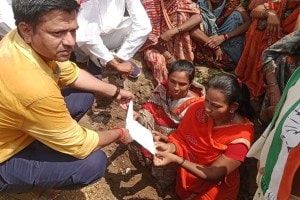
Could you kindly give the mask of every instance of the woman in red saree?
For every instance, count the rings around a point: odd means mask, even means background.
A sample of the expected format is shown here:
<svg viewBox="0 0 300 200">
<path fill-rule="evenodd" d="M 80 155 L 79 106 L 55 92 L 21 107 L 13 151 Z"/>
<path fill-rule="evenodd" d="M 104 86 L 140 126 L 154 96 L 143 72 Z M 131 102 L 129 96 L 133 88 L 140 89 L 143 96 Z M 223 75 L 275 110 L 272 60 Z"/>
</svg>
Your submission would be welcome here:
<svg viewBox="0 0 300 200">
<path fill-rule="evenodd" d="M 253 21 L 246 35 L 246 45 L 243 51 L 243 53 L 237 66 L 235 69 L 235 73 L 248 87 L 250 91 L 252 97 L 258 97 L 264 94 L 265 88 L 263 77 L 262 68 L 262 52 L 268 47 L 277 41 L 281 38 L 289 33 L 293 32 L 299 26 L 300 20 L 299 10 L 300 8 L 300 1 L 281 0 L 275 1 L 269 0 L 269 2 L 258 6 L 251 11 L 251 15 L 253 19 Z"/>
<path fill-rule="evenodd" d="M 199 9 L 197 8 L 196 3 L 191 0 L 143 0 L 142 2 L 147 13 L 150 19 L 152 26 L 152 31 L 149 35 L 144 45 L 140 50 L 143 54 L 145 60 L 148 67 L 152 70 L 154 79 L 159 83 L 167 78 L 168 74 L 167 68 L 167 64 L 180 59 L 185 59 L 191 62 L 194 60 L 193 48 L 194 49 L 192 41 L 188 32 L 182 34 L 175 37 L 170 41 L 163 44 L 159 40 L 161 34 L 170 29 L 184 23 L 188 19 L 194 14 L 199 13 Z"/>
<path fill-rule="evenodd" d="M 186 60 L 179 60 L 174 62 L 170 65 L 168 79 L 164 81 L 155 88 L 147 102 L 142 107 L 136 115 L 138 121 L 143 125 L 149 129 L 159 131 L 166 137 L 177 128 L 181 120 L 185 114 L 189 106 L 201 99 L 196 93 L 195 93 L 189 89 L 194 78 L 195 70 L 193 64 Z M 135 143 L 129 144 L 130 153 L 144 166 L 151 167 L 152 174 L 157 180 L 157 185 L 161 192 L 165 192 L 171 184 L 172 185 L 175 181 L 176 173 L 176 169 L 170 167 L 166 168 L 156 168 L 152 166 L 152 154 Z"/>
<path fill-rule="evenodd" d="M 188 110 L 177 130 L 170 135 L 168 139 L 168 143 L 161 142 L 156 142 L 157 152 L 153 162 L 157 166 L 163 166 L 170 163 L 177 163 L 179 168 L 176 185 L 176 192 L 180 199 L 200 200 L 213 199 L 236 199 L 239 188 L 239 172 L 238 168 L 244 160 L 253 138 L 253 124 L 248 120 L 254 116 L 254 111 L 249 102 L 249 93 L 245 86 L 240 86 L 237 80 L 232 76 L 222 76 L 213 78 L 209 83 L 207 92 L 205 98 L 192 105 Z"/>
</svg>

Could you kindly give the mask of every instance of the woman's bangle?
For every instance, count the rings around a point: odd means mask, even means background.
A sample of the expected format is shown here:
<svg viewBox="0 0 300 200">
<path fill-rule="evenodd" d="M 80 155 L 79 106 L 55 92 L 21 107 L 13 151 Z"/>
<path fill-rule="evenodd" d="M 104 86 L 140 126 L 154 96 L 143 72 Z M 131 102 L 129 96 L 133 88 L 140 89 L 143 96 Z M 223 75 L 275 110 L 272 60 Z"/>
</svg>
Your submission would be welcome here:
<svg viewBox="0 0 300 200">
<path fill-rule="evenodd" d="M 113 96 L 112 97 L 113 99 L 117 98 L 120 93 L 120 88 L 118 87 L 116 87 L 116 90 Z"/>
<path fill-rule="evenodd" d="M 181 166 L 184 164 L 185 160 L 182 156 L 182 161 L 178 164 Z"/>
<path fill-rule="evenodd" d="M 224 41 L 227 41 L 228 39 L 228 34 L 223 34 L 224 38 Z"/>
<path fill-rule="evenodd" d="M 118 138 L 117 137 L 117 141 L 121 141 L 125 138 L 126 134 L 126 133 L 122 128 L 118 128 L 115 130 L 120 130 L 121 132 Z"/>
<path fill-rule="evenodd" d="M 178 33 L 182 33 L 183 31 L 182 27 L 181 26 L 177 26 Z"/>
</svg>

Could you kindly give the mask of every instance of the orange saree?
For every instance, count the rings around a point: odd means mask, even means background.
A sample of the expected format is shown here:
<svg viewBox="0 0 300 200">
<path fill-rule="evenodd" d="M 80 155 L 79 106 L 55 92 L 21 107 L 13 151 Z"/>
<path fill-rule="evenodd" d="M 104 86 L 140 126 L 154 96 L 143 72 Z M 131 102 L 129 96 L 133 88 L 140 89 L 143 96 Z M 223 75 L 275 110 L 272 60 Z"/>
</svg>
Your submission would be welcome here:
<svg viewBox="0 0 300 200">
<path fill-rule="evenodd" d="M 187 112 L 176 131 L 169 136 L 169 142 L 175 143 L 176 149 L 176 154 L 183 157 L 187 160 L 201 165 L 208 166 L 215 161 L 218 157 L 224 153 L 229 144 L 244 143 L 249 149 L 253 136 L 253 125 L 248 119 L 246 124 L 236 124 L 214 128 L 212 119 L 208 118 L 205 111 L 204 99 L 192 105 Z M 195 200 L 216 199 L 236 199 L 239 188 L 239 170 L 237 169 L 218 182 L 208 181 L 204 180 L 193 175 L 183 168 L 179 168 L 176 185 L 176 191 L 180 199 L 191 199 Z"/>
<path fill-rule="evenodd" d="M 252 97 L 257 97 L 262 95 L 265 91 L 265 87 L 263 79 L 262 66 L 262 53 L 266 48 L 280 39 L 276 37 L 269 37 L 267 29 L 261 30 L 257 29 L 259 19 L 254 19 L 246 35 L 246 45 L 243 51 L 243 53 L 235 70 L 235 74 L 247 85 L 250 91 Z M 299 1 L 279 0 L 278 3 L 274 3 L 276 12 L 281 20 L 281 24 L 283 36 L 294 31 L 295 23 L 299 14 L 300 3 Z"/>
</svg>

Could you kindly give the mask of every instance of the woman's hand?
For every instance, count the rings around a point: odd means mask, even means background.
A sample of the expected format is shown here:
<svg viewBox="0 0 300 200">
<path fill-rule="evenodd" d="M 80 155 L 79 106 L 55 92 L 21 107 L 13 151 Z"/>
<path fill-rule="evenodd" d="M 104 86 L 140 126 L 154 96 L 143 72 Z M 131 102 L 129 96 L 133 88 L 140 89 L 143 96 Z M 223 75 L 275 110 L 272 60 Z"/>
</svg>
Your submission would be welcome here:
<svg viewBox="0 0 300 200">
<path fill-rule="evenodd" d="M 270 106 L 274 106 L 276 107 L 280 100 L 281 96 L 281 92 L 279 87 L 277 83 L 274 83 L 274 85 L 270 85 L 268 86 L 267 84 L 267 87 L 266 94 L 269 100 Z"/>
<path fill-rule="evenodd" d="M 167 31 L 162 34 L 161 34 L 160 38 L 165 41 L 170 41 L 174 35 L 176 35 L 178 31 L 174 28 L 171 29 Z"/>
<path fill-rule="evenodd" d="M 177 162 L 178 158 L 179 159 L 177 155 L 167 152 L 163 152 L 159 151 L 155 154 L 153 161 L 154 165 L 157 166 L 164 166 L 170 163 Z"/>
<path fill-rule="evenodd" d="M 157 142 L 162 141 L 167 142 L 168 137 L 157 131 L 154 131 L 153 129 L 152 133 L 154 141 Z"/>
<path fill-rule="evenodd" d="M 220 47 L 218 47 L 216 48 L 214 54 L 215 52 L 215 57 L 216 61 L 221 61 L 223 56 L 223 53 Z"/>
<path fill-rule="evenodd" d="M 133 112 L 133 116 L 134 120 L 136 120 L 142 116 L 138 113 L 139 112 L 133 111 Z"/>
<path fill-rule="evenodd" d="M 157 151 L 164 151 L 172 153 L 176 152 L 175 151 L 173 147 L 174 147 L 174 144 L 170 143 L 160 142 L 155 142 L 155 147 Z"/>
<path fill-rule="evenodd" d="M 277 38 L 281 38 L 282 34 L 281 26 L 279 17 L 278 16 L 276 12 L 277 11 L 271 10 L 268 11 L 267 24 L 267 30 L 269 35 L 273 36 L 277 36 Z"/>
<path fill-rule="evenodd" d="M 225 39 L 224 35 L 212 35 L 214 36 L 210 36 L 209 39 L 209 40 L 206 44 L 207 46 L 213 49 L 214 49 L 224 42 L 225 40 Z"/>
</svg>

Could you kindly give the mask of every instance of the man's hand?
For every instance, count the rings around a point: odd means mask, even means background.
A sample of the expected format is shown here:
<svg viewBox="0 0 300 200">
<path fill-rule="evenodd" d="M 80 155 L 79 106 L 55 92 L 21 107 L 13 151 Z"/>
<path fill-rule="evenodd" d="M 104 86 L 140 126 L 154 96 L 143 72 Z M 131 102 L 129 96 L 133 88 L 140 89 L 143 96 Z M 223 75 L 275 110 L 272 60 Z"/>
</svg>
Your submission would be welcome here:
<svg viewBox="0 0 300 200">
<path fill-rule="evenodd" d="M 122 132 L 123 130 L 125 134 L 124 134 L 123 138 L 120 139 L 120 143 L 121 142 L 124 144 L 128 144 L 132 142 L 133 140 L 130 134 L 129 135 L 129 130 L 125 128 L 122 128 Z"/>
<path fill-rule="evenodd" d="M 131 62 L 124 61 L 124 62 L 118 64 L 115 69 L 117 70 L 122 77 L 123 78 L 127 78 L 128 76 L 129 75 L 133 73 L 134 69 L 134 67 Z"/>
<path fill-rule="evenodd" d="M 114 69 L 119 72 L 119 73 L 122 77 L 123 78 L 127 78 L 127 76 L 131 74 L 133 72 L 134 68 L 134 67 L 131 62 L 125 61 L 120 60 L 122 59 L 115 58 L 114 59 L 108 62 L 107 65 L 108 67 L 112 67 Z"/>
<path fill-rule="evenodd" d="M 120 92 L 116 98 L 116 100 L 123 109 L 127 110 L 128 108 L 129 103 L 131 99 L 134 99 L 134 95 L 129 91 L 122 89 L 120 89 Z"/>
</svg>

